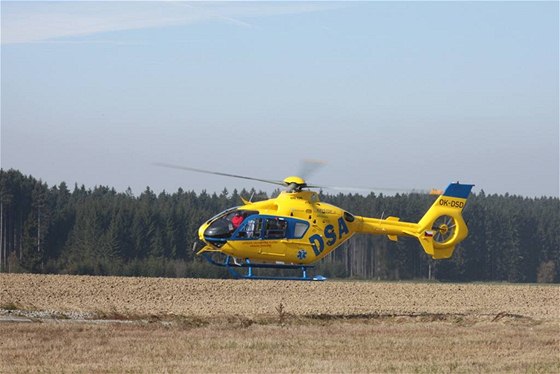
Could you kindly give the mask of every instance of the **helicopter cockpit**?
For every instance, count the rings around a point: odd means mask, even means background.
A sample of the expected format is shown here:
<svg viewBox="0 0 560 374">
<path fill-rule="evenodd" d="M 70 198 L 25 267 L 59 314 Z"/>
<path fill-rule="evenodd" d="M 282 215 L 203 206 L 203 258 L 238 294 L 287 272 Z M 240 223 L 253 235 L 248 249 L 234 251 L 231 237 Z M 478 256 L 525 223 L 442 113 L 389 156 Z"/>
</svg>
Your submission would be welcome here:
<svg viewBox="0 0 560 374">
<path fill-rule="evenodd" d="M 208 221 L 208 226 L 204 232 L 204 238 L 218 246 L 229 240 L 260 240 L 289 239 L 302 238 L 309 227 L 309 222 L 289 217 L 269 215 L 263 215 L 254 210 L 244 210 L 236 207 L 227 210 L 217 215 Z"/>
</svg>

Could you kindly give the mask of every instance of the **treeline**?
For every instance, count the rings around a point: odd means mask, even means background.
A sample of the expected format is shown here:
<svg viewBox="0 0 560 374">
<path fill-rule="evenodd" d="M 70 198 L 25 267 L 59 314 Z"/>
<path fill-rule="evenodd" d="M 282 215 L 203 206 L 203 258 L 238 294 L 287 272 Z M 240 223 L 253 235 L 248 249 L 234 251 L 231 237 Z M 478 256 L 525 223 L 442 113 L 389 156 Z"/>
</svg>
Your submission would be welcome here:
<svg viewBox="0 0 560 374">
<path fill-rule="evenodd" d="M 219 194 L 197 193 L 180 189 L 172 194 L 164 192 L 157 195 L 148 187 L 137 197 L 131 191 L 117 192 L 112 188 L 101 186 L 90 189 L 76 185 L 71 189 L 64 183 L 50 187 L 42 181 L 13 170 L 0 170 L 0 272 L 14 272 L 185 277 L 227 277 L 224 269 L 207 264 L 192 252 L 198 227 L 207 219 L 229 207 L 240 205 L 240 195 L 247 197 L 254 193 L 254 201 L 267 198 L 265 193 L 246 190 L 229 192 L 225 189 Z M 360 235 L 353 238 L 318 264 L 315 272 L 330 277 L 398 280 L 403 279 L 430 279 L 463 281 L 560 282 L 560 202 L 557 197 L 529 198 L 505 195 L 487 195 L 482 192 L 470 197 L 464 212 L 471 235 L 457 247 L 452 259 L 434 261 L 427 256 L 415 239 L 401 239 L 395 243 L 382 236 Z M 354 214 L 375 217 L 393 215 L 405 220 L 418 221 L 434 200 L 433 196 L 410 194 L 388 196 L 372 194 L 365 196 L 355 194 L 321 195 L 322 200 L 344 208 Z"/>
</svg>

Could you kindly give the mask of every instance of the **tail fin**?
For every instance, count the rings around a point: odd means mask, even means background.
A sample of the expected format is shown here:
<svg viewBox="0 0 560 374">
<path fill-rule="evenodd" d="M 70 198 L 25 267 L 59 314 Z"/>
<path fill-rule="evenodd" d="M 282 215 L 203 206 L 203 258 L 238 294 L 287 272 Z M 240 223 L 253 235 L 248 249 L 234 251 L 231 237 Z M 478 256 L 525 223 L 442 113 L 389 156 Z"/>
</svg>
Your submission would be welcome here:
<svg viewBox="0 0 560 374">
<path fill-rule="evenodd" d="M 466 238 L 468 231 L 467 226 L 462 216 L 462 211 L 473 186 L 469 184 L 452 183 L 447 188 L 442 195 L 439 196 L 431 207 L 417 224 L 422 230 L 416 235 L 419 240 L 425 252 L 430 255 L 435 259 L 442 259 L 451 257 L 456 245 Z"/>
</svg>

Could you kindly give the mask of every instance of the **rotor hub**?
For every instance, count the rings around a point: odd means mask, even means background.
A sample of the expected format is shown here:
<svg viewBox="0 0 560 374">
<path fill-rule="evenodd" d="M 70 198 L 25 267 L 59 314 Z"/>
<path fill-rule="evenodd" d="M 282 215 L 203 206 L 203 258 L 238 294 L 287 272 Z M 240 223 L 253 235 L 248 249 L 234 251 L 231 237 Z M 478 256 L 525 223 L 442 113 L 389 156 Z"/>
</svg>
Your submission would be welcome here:
<svg viewBox="0 0 560 374">
<path fill-rule="evenodd" d="M 288 177 L 283 180 L 284 184 L 288 187 L 288 191 L 294 191 L 298 192 L 302 190 L 302 188 L 308 187 L 307 186 L 307 184 L 303 178 L 296 176 L 291 176 L 289 177 Z"/>
<path fill-rule="evenodd" d="M 443 235 L 447 234 L 448 230 L 449 230 L 449 226 L 446 224 L 442 224 L 438 227 L 438 231 Z"/>
<path fill-rule="evenodd" d="M 296 176 L 289 176 L 282 181 L 287 185 L 295 184 L 296 185 L 306 186 L 307 185 L 304 179 L 300 177 Z"/>
</svg>

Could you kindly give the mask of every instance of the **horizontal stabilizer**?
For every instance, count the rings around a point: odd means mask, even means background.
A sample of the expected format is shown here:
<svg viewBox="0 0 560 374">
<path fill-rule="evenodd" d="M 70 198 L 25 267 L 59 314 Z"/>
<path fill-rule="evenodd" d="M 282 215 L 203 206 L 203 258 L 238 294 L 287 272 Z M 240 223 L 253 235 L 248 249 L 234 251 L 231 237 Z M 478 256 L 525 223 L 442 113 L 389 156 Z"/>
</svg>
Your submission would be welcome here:
<svg viewBox="0 0 560 374">
<path fill-rule="evenodd" d="M 469 184 L 451 183 L 447 188 L 443 194 L 443 196 L 450 197 L 465 199 L 467 199 L 470 193 L 472 188 L 475 185 Z"/>
<path fill-rule="evenodd" d="M 399 217 L 390 216 L 386 218 L 386 221 L 395 222 L 401 221 Z M 397 242 L 398 241 L 398 237 L 397 235 L 389 234 L 391 235 L 387 235 L 390 240 L 393 241 Z"/>
</svg>

